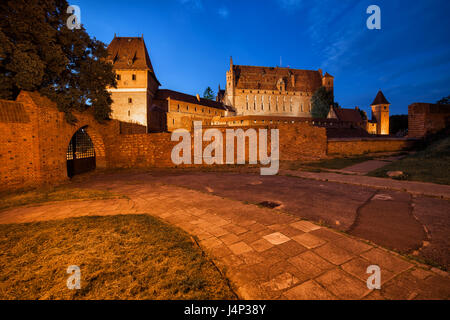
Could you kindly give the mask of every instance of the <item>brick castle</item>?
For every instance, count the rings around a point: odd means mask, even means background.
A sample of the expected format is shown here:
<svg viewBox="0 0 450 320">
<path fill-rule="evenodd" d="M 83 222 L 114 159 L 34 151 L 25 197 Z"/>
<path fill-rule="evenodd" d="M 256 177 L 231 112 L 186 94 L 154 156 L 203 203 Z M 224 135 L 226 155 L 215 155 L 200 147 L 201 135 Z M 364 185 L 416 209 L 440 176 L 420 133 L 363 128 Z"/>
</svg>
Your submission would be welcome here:
<svg viewBox="0 0 450 320">
<path fill-rule="evenodd" d="M 147 132 L 170 132 L 178 128 L 192 129 L 192 121 L 202 121 L 204 126 L 249 125 L 267 123 L 277 123 L 281 121 L 285 123 L 311 121 L 311 98 L 316 90 L 323 86 L 330 91 L 334 91 L 334 77 L 321 70 L 304 70 L 276 67 L 263 67 L 235 65 L 230 57 L 230 68 L 226 73 L 226 90 L 219 89 L 216 101 L 165 89 L 158 89 L 161 85 L 156 76 L 143 37 L 115 37 L 108 46 L 109 61 L 113 64 L 117 79 L 117 88 L 109 88 L 113 98 L 112 111 L 112 118 L 123 122 L 140 124 L 145 127 Z M 389 104 L 380 90 L 372 104 L 372 120 L 363 119 L 360 114 L 351 109 L 331 109 L 328 118 L 340 121 L 342 126 L 360 128 L 371 134 L 385 135 L 389 134 Z M 325 125 L 329 122 L 321 121 Z"/>
</svg>

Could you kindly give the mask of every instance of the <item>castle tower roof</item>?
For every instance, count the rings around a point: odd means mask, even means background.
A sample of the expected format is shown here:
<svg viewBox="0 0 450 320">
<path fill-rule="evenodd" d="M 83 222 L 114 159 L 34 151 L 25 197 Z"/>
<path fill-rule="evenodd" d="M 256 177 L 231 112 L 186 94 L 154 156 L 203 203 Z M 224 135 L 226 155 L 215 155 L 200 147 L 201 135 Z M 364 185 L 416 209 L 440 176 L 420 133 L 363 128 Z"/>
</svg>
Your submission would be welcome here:
<svg viewBox="0 0 450 320">
<path fill-rule="evenodd" d="M 335 77 L 331 76 L 327 71 L 324 76 L 325 78 L 330 77 L 328 78 L 333 78 Z"/>
<path fill-rule="evenodd" d="M 116 69 L 147 70 L 148 69 L 157 82 L 158 81 L 155 74 L 147 49 L 143 37 L 115 37 L 107 47 L 108 53 L 108 59 L 113 65 L 115 70 Z"/>
<path fill-rule="evenodd" d="M 376 105 L 386 104 L 390 104 L 385 97 L 381 90 L 379 90 L 374 100 L 371 105 L 371 106 Z"/>
</svg>

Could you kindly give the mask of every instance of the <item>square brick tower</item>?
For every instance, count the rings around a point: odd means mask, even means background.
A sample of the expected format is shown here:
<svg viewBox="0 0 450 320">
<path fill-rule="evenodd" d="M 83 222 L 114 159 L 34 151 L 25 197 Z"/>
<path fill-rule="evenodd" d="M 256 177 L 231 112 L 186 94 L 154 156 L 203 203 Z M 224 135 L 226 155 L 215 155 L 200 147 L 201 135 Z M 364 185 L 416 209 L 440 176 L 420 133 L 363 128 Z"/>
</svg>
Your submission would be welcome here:
<svg viewBox="0 0 450 320">
<path fill-rule="evenodd" d="M 122 121 L 141 124 L 148 128 L 149 116 L 149 110 L 152 104 L 153 98 L 160 84 L 155 75 L 144 41 L 143 37 L 114 37 L 107 49 L 109 55 L 108 59 L 113 65 L 117 81 L 117 88 L 109 88 L 108 91 L 112 93 L 112 118 Z"/>
<path fill-rule="evenodd" d="M 381 90 L 377 94 L 374 100 L 371 105 L 372 111 L 372 122 L 376 122 L 376 134 L 383 135 L 389 135 L 389 108 L 390 104 L 385 97 Z"/>
</svg>

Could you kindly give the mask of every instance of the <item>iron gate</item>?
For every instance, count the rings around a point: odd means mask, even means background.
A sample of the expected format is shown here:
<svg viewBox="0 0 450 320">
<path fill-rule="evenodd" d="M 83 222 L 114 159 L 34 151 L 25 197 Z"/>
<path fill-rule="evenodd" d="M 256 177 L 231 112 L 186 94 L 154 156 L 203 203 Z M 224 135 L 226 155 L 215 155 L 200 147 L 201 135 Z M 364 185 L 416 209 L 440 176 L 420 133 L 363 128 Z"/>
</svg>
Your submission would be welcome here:
<svg viewBox="0 0 450 320">
<path fill-rule="evenodd" d="M 67 151 L 67 173 L 70 178 L 77 174 L 83 173 L 95 169 L 96 166 L 94 146 L 91 139 L 84 128 L 80 128 L 73 136 L 69 144 Z"/>
</svg>

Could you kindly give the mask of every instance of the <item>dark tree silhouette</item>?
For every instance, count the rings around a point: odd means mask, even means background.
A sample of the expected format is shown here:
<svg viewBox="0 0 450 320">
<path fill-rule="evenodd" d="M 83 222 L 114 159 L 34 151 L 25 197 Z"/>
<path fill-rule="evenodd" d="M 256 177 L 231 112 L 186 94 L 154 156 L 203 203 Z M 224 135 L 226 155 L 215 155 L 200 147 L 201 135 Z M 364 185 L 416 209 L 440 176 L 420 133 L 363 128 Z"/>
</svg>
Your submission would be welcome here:
<svg viewBox="0 0 450 320">
<path fill-rule="evenodd" d="M 313 118 L 326 118 L 330 109 L 330 106 L 334 104 L 333 99 L 333 93 L 325 88 L 326 87 L 321 87 L 315 91 L 311 99 L 311 100 L 312 105 L 311 112 Z"/>
<path fill-rule="evenodd" d="M 83 111 L 91 108 L 96 119 L 100 121 L 110 118 L 111 106 L 112 101 L 106 87 L 116 85 L 115 76 L 111 64 L 106 61 L 107 53 L 105 44 L 89 36 L 84 28 L 70 30 L 66 24 L 70 14 L 66 13 L 69 5 L 66 0 L 12 0 L 0 2 L 0 98 L 9 99 L 15 99 L 21 90 L 38 91 L 57 103 L 58 109 L 66 113 L 67 120 L 71 122 L 77 121 L 70 112 L 74 110 Z"/>
<path fill-rule="evenodd" d="M 203 96 L 203 98 L 213 100 L 215 99 L 215 95 L 213 90 L 208 86 L 205 90 Z"/>
<path fill-rule="evenodd" d="M 448 96 L 441 99 L 442 100 L 437 101 L 437 104 L 450 104 L 450 96 Z"/>
</svg>

